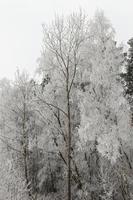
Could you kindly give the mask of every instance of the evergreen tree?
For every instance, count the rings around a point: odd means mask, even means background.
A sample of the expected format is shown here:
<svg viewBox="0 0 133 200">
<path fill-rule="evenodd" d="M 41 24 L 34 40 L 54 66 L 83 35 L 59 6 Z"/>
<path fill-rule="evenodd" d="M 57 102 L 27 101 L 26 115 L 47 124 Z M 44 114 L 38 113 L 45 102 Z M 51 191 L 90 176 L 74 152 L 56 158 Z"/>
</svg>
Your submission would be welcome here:
<svg viewBox="0 0 133 200">
<path fill-rule="evenodd" d="M 125 93 L 126 96 L 130 104 L 130 108 L 132 112 L 132 122 L 133 120 L 133 38 L 132 38 L 128 41 L 128 45 L 130 46 L 128 50 L 128 53 L 125 60 L 126 60 L 126 72 L 121 74 L 122 80 L 124 85 Z"/>
<path fill-rule="evenodd" d="M 125 87 L 126 85 L 125 90 L 126 94 L 130 97 L 132 97 L 133 93 L 133 38 L 131 38 L 128 42 L 129 46 L 130 46 L 128 51 L 127 60 L 126 69 L 126 73 L 123 73 L 123 75 L 125 82 Z"/>
</svg>

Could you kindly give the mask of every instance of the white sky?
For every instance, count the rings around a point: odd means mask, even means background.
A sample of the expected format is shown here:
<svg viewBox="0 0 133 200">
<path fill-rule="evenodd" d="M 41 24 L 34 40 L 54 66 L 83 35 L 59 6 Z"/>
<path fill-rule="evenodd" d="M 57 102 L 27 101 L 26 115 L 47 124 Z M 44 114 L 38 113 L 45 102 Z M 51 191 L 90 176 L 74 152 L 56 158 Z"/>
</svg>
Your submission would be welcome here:
<svg viewBox="0 0 133 200">
<path fill-rule="evenodd" d="M 16 68 L 19 67 L 20 69 L 25 68 L 29 73 L 33 73 L 37 65 L 36 61 L 40 54 L 41 47 L 43 35 L 42 34 L 42 28 L 41 24 L 52 20 L 55 14 L 66 15 L 73 11 L 78 10 L 81 6 L 91 18 L 94 14 L 96 9 L 103 9 L 106 15 L 110 20 L 117 33 L 117 38 L 121 41 L 125 42 L 133 36 L 133 0 L 65 0 L 4 0 L 0 0 L 0 78 L 6 77 L 10 79 L 13 79 Z"/>
</svg>

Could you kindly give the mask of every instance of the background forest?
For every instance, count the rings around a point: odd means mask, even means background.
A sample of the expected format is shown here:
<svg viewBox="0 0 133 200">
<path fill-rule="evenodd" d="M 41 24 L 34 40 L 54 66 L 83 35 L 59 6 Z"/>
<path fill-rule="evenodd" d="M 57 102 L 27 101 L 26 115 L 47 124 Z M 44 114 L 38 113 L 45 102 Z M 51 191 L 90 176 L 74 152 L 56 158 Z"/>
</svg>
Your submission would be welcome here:
<svg viewBox="0 0 133 200">
<path fill-rule="evenodd" d="M 128 43 L 129 47 L 127 51 L 124 50 L 123 45 L 118 45 L 115 36 L 115 31 L 110 22 L 104 15 L 103 11 L 97 11 L 93 19 L 89 19 L 84 12 L 80 11 L 65 17 L 57 17 L 49 24 L 43 24 L 43 37 L 41 54 L 38 60 L 38 66 L 35 78 L 31 78 L 27 73 L 20 70 L 16 71 L 15 81 L 10 81 L 4 78 L 0 82 L 0 200 L 87 200 L 133 200 L 133 90 L 133 38 L 129 39 Z"/>
</svg>

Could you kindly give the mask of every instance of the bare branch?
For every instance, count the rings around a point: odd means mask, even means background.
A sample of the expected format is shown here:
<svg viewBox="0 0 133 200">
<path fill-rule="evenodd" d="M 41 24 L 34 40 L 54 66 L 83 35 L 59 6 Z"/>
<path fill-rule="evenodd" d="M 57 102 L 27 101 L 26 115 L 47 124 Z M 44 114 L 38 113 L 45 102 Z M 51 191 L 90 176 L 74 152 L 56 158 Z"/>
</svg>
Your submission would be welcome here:
<svg viewBox="0 0 133 200">
<path fill-rule="evenodd" d="M 62 109 L 59 107 L 51 103 L 49 103 L 44 100 L 40 98 L 38 99 L 49 107 L 52 107 L 58 109 L 67 117 L 68 117 L 67 113 Z"/>
</svg>

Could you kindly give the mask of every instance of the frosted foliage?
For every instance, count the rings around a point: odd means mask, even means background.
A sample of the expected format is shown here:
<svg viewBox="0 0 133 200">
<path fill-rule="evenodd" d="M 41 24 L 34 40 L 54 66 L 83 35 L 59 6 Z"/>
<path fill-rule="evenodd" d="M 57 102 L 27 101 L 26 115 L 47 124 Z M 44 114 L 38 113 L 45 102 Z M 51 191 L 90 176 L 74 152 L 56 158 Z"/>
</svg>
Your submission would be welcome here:
<svg viewBox="0 0 133 200">
<path fill-rule="evenodd" d="M 54 21 L 48 25 L 43 25 L 43 33 L 44 35 L 42 47 L 43 51 L 39 59 L 38 79 L 30 79 L 26 72 L 21 72 L 17 71 L 15 81 L 11 82 L 5 79 L 0 81 L 0 200 L 54 200 L 69 199 L 80 200 L 99 199 L 103 200 L 122 199 L 128 200 L 132 198 L 133 184 L 133 178 L 132 174 L 133 164 L 133 137 L 132 131 L 133 117 L 132 110 L 123 94 L 125 90 L 122 86 L 120 77 L 121 69 L 125 64 L 123 51 L 122 47 L 118 46 L 115 40 L 115 32 L 111 25 L 102 12 L 97 11 L 95 17 L 91 20 L 80 11 L 78 14 L 74 13 L 65 18 L 61 17 L 56 17 Z"/>
<path fill-rule="evenodd" d="M 100 153 L 104 156 L 105 156 L 109 159 L 110 159 L 112 163 L 115 163 L 116 160 L 119 156 L 119 149 L 118 151 L 119 141 L 118 142 L 117 137 L 116 133 L 117 133 L 116 127 L 112 127 L 115 128 L 108 133 L 109 134 L 104 134 L 99 137 L 98 140 L 99 146 L 98 144 L 98 149 Z"/>
<path fill-rule="evenodd" d="M 24 200 L 28 200 L 28 198 L 25 185 L 25 181 L 22 179 L 21 172 L 18 171 L 14 164 L 14 161 L 12 157 L 11 156 L 11 152 L 8 152 L 6 147 L 5 146 L 1 141 L 0 144 L 0 180 L 0 199 L 5 199 L 9 200 L 11 199 Z"/>
<path fill-rule="evenodd" d="M 91 23 L 91 32 L 96 34 L 93 37 L 93 43 L 91 39 L 90 45 L 93 47 L 92 50 L 93 51 L 89 50 L 88 55 L 91 52 L 92 57 L 90 61 L 91 65 L 91 72 L 87 72 L 87 70 L 82 71 L 82 74 L 85 73 L 85 77 L 89 76 L 88 77 L 89 86 L 85 92 L 79 91 L 78 94 L 80 101 L 81 123 L 80 122 L 79 134 L 82 141 L 92 141 L 97 138 L 99 145 L 98 149 L 101 153 L 109 158 L 114 161 L 118 156 L 119 138 L 123 139 L 124 141 L 128 141 L 131 131 L 131 125 L 129 107 L 127 102 L 123 96 L 123 89 L 118 80 L 119 71 L 123 60 L 122 52 L 121 48 L 117 47 L 113 39 L 114 35 L 113 30 L 108 22 L 103 15 L 99 14 L 95 18 Z M 112 32 L 109 31 L 112 30 Z"/>
<path fill-rule="evenodd" d="M 111 38 L 109 37 L 114 37 L 114 34 L 115 32 L 113 28 L 110 23 L 110 22 L 105 16 L 103 11 L 101 11 L 97 10 L 95 14 L 94 18 L 91 22 L 90 25 L 90 32 L 93 33 L 94 39 L 96 42 L 96 39 L 99 39 L 99 41 L 102 41 L 102 39 L 106 39 L 107 37 Z M 100 34 L 100 38 L 99 36 Z M 98 43 L 99 45 L 99 42 Z"/>
</svg>

